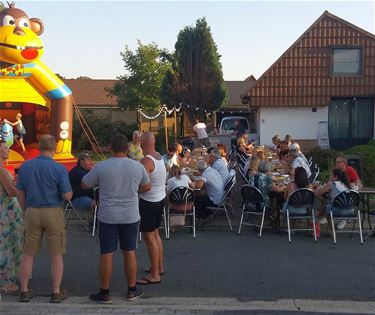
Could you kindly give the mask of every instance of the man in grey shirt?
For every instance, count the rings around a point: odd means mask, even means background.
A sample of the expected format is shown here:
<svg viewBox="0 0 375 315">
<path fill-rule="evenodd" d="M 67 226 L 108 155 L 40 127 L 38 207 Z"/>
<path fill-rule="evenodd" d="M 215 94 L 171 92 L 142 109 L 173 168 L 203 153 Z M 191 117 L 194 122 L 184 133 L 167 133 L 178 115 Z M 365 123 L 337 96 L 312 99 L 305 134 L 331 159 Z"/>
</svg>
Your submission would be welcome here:
<svg viewBox="0 0 375 315">
<path fill-rule="evenodd" d="M 142 290 L 136 288 L 137 263 L 136 258 L 136 246 L 140 217 L 139 213 L 138 196 L 138 192 L 145 192 L 151 189 L 150 180 L 145 168 L 141 163 L 132 160 L 127 157 L 128 145 L 127 138 L 121 134 L 117 134 L 111 140 L 111 145 L 112 157 L 105 161 L 99 163 L 86 175 L 82 178 L 82 188 L 87 189 L 95 186 L 99 186 L 99 209 L 98 213 L 99 225 L 100 257 L 100 270 L 101 288 L 98 294 L 94 294 L 90 295 L 90 299 L 101 303 L 112 303 L 109 293 L 110 280 L 112 272 L 112 262 L 113 254 L 117 249 L 117 243 L 120 242 L 120 247 L 123 252 L 124 260 L 124 269 L 127 277 L 128 287 L 127 300 L 131 301 L 143 295 Z"/>
</svg>

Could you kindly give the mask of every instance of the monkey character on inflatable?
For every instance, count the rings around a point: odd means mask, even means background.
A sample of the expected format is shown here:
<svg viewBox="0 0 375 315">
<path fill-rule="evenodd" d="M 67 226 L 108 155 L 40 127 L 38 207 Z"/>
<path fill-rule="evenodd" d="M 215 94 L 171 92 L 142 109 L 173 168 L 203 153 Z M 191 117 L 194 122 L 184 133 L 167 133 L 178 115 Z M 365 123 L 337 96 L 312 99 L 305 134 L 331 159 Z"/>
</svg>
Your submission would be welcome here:
<svg viewBox="0 0 375 315">
<path fill-rule="evenodd" d="M 37 91 L 44 102 L 45 107 L 49 105 L 51 113 L 50 132 L 56 139 L 57 143 L 55 159 L 71 158 L 72 124 L 72 92 L 47 66 L 40 61 L 44 49 L 42 41 L 39 37 L 42 33 L 44 29 L 42 21 L 36 18 L 29 18 L 25 12 L 15 7 L 14 3 L 8 3 L 9 8 L 0 11 L 0 102 L 17 102 L 22 96 L 24 87 L 30 86 Z"/>
</svg>

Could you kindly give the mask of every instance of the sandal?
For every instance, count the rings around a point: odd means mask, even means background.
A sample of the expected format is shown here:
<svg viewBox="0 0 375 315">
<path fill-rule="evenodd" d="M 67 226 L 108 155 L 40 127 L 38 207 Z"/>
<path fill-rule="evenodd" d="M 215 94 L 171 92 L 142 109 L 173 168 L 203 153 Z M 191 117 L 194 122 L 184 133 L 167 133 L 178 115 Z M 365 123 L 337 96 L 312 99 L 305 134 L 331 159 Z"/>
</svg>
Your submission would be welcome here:
<svg viewBox="0 0 375 315">
<path fill-rule="evenodd" d="M 6 294 L 13 295 L 18 295 L 19 293 L 19 286 L 17 285 L 8 285 L 8 286 L 0 288 L 0 294 L 3 295 L 8 295 Z"/>
</svg>

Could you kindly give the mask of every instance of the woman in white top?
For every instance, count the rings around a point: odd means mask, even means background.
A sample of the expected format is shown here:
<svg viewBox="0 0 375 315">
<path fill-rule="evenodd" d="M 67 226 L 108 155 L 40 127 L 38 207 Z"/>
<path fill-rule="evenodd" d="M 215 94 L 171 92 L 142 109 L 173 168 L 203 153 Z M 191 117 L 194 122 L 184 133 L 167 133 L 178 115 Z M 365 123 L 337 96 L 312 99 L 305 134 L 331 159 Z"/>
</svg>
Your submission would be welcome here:
<svg viewBox="0 0 375 315">
<path fill-rule="evenodd" d="M 177 166 L 172 166 L 170 170 L 170 177 L 167 182 L 167 192 L 169 193 L 174 189 L 178 187 L 187 187 L 194 188 L 195 186 L 194 182 L 192 182 L 188 176 L 184 174 L 182 176 L 180 168 Z"/>
<path fill-rule="evenodd" d="M 337 168 L 332 170 L 330 181 L 323 186 L 319 189 L 315 191 L 315 196 L 320 197 L 328 192 L 329 198 L 328 203 L 325 207 L 325 217 L 324 215 L 323 208 L 320 209 L 319 217 L 321 217 L 320 224 L 326 224 L 328 221 L 326 216 L 328 216 L 332 207 L 334 197 L 339 193 L 346 190 L 350 189 L 350 185 L 349 181 L 345 172 Z M 338 228 L 341 229 L 345 226 L 346 223 L 344 219 L 338 224 Z"/>
</svg>

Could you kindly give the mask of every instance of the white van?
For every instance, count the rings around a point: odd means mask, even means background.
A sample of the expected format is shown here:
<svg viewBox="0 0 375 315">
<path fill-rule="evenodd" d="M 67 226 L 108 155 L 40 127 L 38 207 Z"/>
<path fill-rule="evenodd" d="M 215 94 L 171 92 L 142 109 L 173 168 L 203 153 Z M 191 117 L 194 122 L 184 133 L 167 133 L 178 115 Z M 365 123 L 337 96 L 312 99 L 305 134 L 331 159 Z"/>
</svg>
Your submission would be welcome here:
<svg viewBox="0 0 375 315">
<path fill-rule="evenodd" d="M 234 132 L 235 128 L 235 121 L 238 120 L 245 131 L 248 135 L 250 132 L 250 126 L 249 122 L 247 118 L 242 116 L 229 116 L 227 117 L 223 117 L 221 121 L 219 130 L 219 134 L 231 134 Z"/>
</svg>

